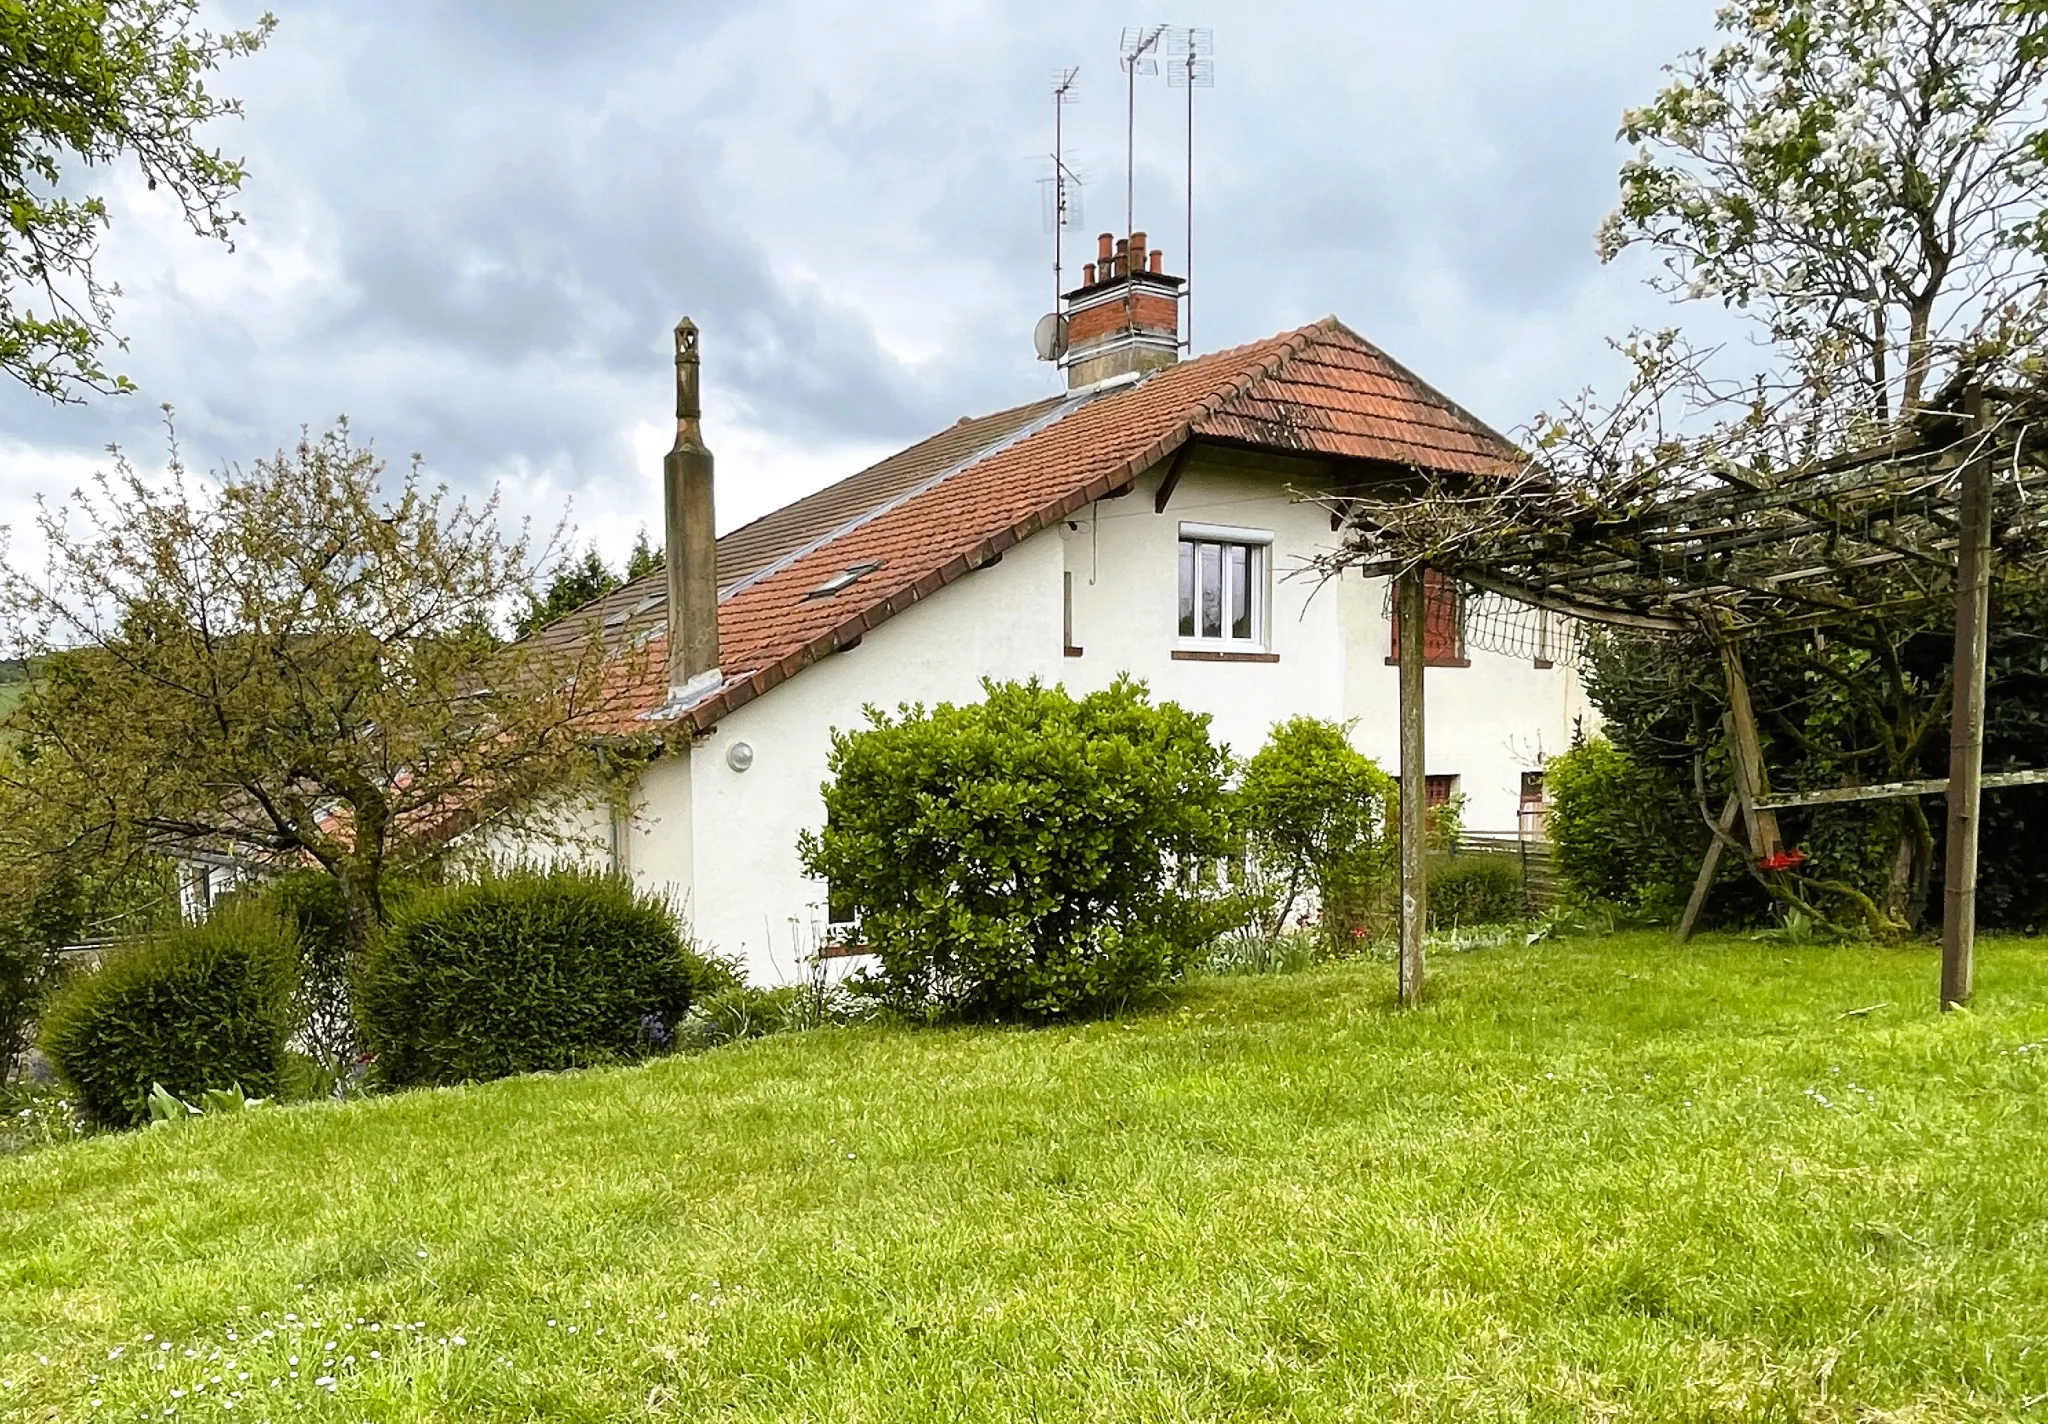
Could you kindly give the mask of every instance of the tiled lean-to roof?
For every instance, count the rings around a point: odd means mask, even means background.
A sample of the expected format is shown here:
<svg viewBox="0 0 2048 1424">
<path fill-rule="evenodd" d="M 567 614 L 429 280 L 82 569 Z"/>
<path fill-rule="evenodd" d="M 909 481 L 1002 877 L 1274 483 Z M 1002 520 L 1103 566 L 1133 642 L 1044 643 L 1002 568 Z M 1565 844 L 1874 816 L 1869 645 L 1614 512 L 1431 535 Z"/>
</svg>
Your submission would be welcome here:
<svg viewBox="0 0 2048 1424">
<path fill-rule="evenodd" d="M 1027 538 L 1126 484 L 1191 439 L 1283 452 L 1483 476 L 1507 472 L 1518 458 L 1508 442 L 1333 318 L 1266 340 L 1184 361 L 1131 384 L 1077 391 L 953 426 L 851 477 L 718 539 L 720 665 L 726 680 L 716 692 L 674 716 L 666 716 L 665 577 L 659 573 L 634 581 L 533 635 L 551 643 L 592 636 L 645 642 L 626 697 L 607 697 L 604 732 L 621 736 L 711 728 L 720 718 Z"/>
</svg>

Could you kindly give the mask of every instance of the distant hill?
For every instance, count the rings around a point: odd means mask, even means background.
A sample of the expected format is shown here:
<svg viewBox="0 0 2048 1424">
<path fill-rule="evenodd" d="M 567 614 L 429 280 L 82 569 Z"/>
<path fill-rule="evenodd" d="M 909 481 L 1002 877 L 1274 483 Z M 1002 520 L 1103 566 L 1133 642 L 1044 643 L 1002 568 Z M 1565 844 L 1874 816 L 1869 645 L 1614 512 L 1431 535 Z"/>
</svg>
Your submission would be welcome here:
<svg viewBox="0 0 2048 1424">
<path fill-rule="evenodd" d="M 0 659 L 0 717 L 4 717 L 12 708 L 20 696 L 26 671 L 26 662 L 21 659 Z"/>
</svg>

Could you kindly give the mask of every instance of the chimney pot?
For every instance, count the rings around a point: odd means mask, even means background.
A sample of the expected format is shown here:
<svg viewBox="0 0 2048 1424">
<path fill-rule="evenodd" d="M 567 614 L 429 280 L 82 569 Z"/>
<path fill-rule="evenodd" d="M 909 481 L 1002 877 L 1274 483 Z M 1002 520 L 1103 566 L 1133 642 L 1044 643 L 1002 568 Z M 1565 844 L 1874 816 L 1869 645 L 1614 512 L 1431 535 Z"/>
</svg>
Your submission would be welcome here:
<svg viewBox="0 0 2048 1424">
<path fill-rule="evenodd" d="M 1099 235 L 1098 242 L 1098 262 L 1106 266 L 1111 259 L 1113 238 L 1112 234 L 1106 232 Z"/>
<path fill-rule="evenodd" d="M 1126 276 L 1129 270 L 1129 251 L 1127 239 L 1118 239 L 1115 243 L 1112 274 L 1120 278 Z"/>
<path fill-rule="evenodd" d="M 1141 273 L 1146 270 L 1147 262 L 1146 256 L 1147 234 L 1142 231 L 1135 231 L 1131 234 L 1129 243 L 1130 263 L 1130 272 Z"/>
<path fill-rule="evenodd" d="M 1091 262 L 1084 265 L 1084 285 L 1093 285 L 1097 279 L 1097 268 L 1095 263 Z"/>
<path fill-rule="evenodd" d="M 1153 273 L 1163 273 L 1163 251 L 1154 248 L 1149 254 L 1149 270 Z"/>
</svg>

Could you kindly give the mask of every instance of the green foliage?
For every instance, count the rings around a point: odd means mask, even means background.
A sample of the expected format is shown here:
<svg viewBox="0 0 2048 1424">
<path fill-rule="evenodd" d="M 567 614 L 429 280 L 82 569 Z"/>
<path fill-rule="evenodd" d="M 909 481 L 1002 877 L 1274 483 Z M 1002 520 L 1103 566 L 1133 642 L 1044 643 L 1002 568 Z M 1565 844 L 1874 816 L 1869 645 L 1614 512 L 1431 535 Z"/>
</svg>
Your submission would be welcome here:
<svg viewBox="0 0 2048 1424">
<path fill-rule="evenodd" d="M 1547 825 L 1554 866 L 1565 892 L 1574 902 L 1627 901 L 1634 897 L 1640 882 L 1642 852 L 1638 798 L 1640 778 L 1628 757 L 1603 736 L 1584 740 L 1545 764 L 1544 787 L 1548 802 Z"/>
<path fill-rule="evenodd" d="M 646 651 L 603 644 L 507 646 L 493 629 L 502 607 L 534 582 L 532 541 L 500 529 L 495 497 L 474 505 L 429 482 L 419 464 L 396 476 L 342 426 L 198 485 L 174 458 L 168 480 L 143 479 L 128 464 L 39 519 L 51 571 L 28 575 L 0 560 L 0 621 L 34 644 L 25 694 L 8 719 L 9 743 L 0 750 L 0 861 L 59 852 L 110 863 L 196 851 L 319 866 L 341 884 L 355 953 L 373 936 L 386 908 L 383 877 L 424 872 L 444 856 L 451 835 L 482 818 L 506 833 L 543 837 L 559 824 L 558 803 L 596 785 L 608 763 L 586 731 L 627 696 Z"/>
<path fill-rule="evenodd" d="M 1280 933 L 1306 890 L 1316 890 L 1327 912 L 1382 877 L 1390 865 L 1394 841 L 1384 833 L 1397 794 L 1395 784 L 1375 763 L 1350 745 L 1347 726 L 1302 715 L 1275 725 L 1266 744 L 1248 760 L 1231 807 L 1247 853 L 1277 890 L 1264 930 L 1270 935 Z"/>
<path fill-rule="evenodd" d="M 1561 877 L 1582 893 L 1632 906 L 1684 903 L 1709 837 L 1701 807 L 1718 814 L 1733 784 L 1718 723 L 1727 695 L 1712 651 L 1666 638 L 1607 633 L 1590 640 L 1587 683 L 1626 772 L 1604 795 L 1579 801 L 1606 824 L 1596 835 L 1574 830 L 1569 765 L 1546 774 Z M 1780 791 L 1945 776 L 1952 631 L 1940 610 L 1836 625 L 1823 640 L 1802 636 L 1745 639 L 1743 654 L 1773 788 Z M 1944 825 L 1938 798 L 1909 799 L 1807 808 L 1779 813 L 1783 833 L 1808 856 L 1797 882 L 1847 886 L 1905 930 L 1929 924 L 1938 908 Z M 2048 596 L 2002 589 L 1994 598 L 1989 637 L 1985 769 L 1991 771 L 2048 766 Z M 1978 902 L 1982 924 L 2016 929 L 2048 924 L 2048 860 L 2035 851 L 2048 826 L 2048 787 L 2014 787 L 1985 794 Z M 1751 925 L 1767 919 L 1768 900 L 1740 855 L 1729 854 L 1707 904 L 1712 921 Z M 1848 894 L 1820 892 L 1801 912 L 1862 929 Z M 1568 860 L 1576 844 L 1606 846 L 1606 872 L 1574 871 Z"/>
<path fill-rule="evenodd" d="M 1225 755 L 1208 737 L 1208 717 L 1150 701 L 1142 684 L 1121 678 L 1110 688 L 1079 699 L 1039 683 L 986 683 L 981 704 L 902 708 L 895 718 L 870 708 L 868 727 L 834 735 L 823 832 L 805 832 L 800 845 L 808 872 L 828 881 L 833 896 L 858 914 L 862 940 L 880 957 L 873 989 L 908 1012 L 1033 1019 L 1099 1011 L 1143 995 L 1181 972 L 1201 945 L 1222 928 L 1204 890 L 1229 841 L 1224 785 Z"/>
<path fill-rule="evenodd" d="M 651 546 L 646 528 L 642 526 L 637 533 L 635 543 L 629 552 L 625 570 L 625 577 L 628 582 L 635 581 L 665 568 L 665 552 Z"/>
<path fill-rule="evenodd" d="M 1520 865 L 1512 858 L 1498 853 L 1433 857 L 1428 870 L 1428 921 L 1431 928 L 1512 923 L 1526 918 L 1527 908 Z"/>
<path fill-rule="evenodd" d="M 830 985 L 818 973 L 807 983 L 762 987 L 736 982 L 710 992 L 693 1005 L 689 1017 L 677 1032 L 675 1047 L 704 1049 L 725 1043 L 849 1022 L 858 1017 L 846 991 Z"/>
<path fill-rule="evenodd" d="M 2043 250 L 2048 189 L 2043 102 L 2048 85 L 2048 6 L 1999 0 L 1943 0 L 1925 5 L 1844 4 L 1834 0 L 1738 0 L 1717 12 L 1718 44 L 1681 56 L 1654 100 L 1623 115 L 1621 135 L 1639 148 L 1622 170 L 1620 204 L 1602 232 L 1602 257 L 1645 242 L 1664 257 L 1666 288 L 1694 298 L 1715 298 L 1763 323 L 1773 341 L 1811 374 L 1846 369 L 1864 418 L 1913 413 L 1958 364 L 1982 363 L 1993 345 L 2036 341 L 2042 267 L 2013 249 Z"/>
<path fill-rule="evenodd" d="M 1240 927 L 1218 937 L 1203 956 L 1202 967 L 1206 972 L 1222 975 L 1255 975 L 1296 973 L 1310 968 L 1326 958 L 1326 942 L 1321 934 L 1307 929 L 1270 934 L 1253 927 Z"/>
<path fill-rule="evenodd" d="M 100 282 L 93 271 L 98 243 L 110 220 L 105 200 L 79 190 L 79 179 L 125 158 L 134 160 L 149 188 L 169 191 L 194 232 L 226 243 L 242 216 L 226 207 L 246 176 L 240 162 L 199 143 L 198 134 L 209 122 L 240 113 L 240 104 L 210 92 L 204 80 L 223 60 L 259 50 L 275 26 L 267 14 L 252 28 L 215 34 L 197 27 L 199 0 L 36 0 L 0 5 L 0 66 L 7 100 L 0 112 L 0 192 L 5 194 L 8 221 L 0 224 L 0 370 L 51 399 L 76 399 L 78 389 L 132 390 L 125 377 L 109 374 L 100 363 L 101 347 L 113 337 L 111 300 L 119 291 Z"/>
<path fill-rule="evenodd" d="M 272 1100 L 265 1098 L 248 1096 L 238 1082 L 226 1088 L 211 1088 L 203 1091 L 196 1102 L 188 1102 L 165 1089 L 161 1083 L 153 1083 L 147 1099 L 149 1127 L 173 1126 L 196 1117 L 240 1112 L 262 1108 Z"/>
<path fill-rule="evenodd" d="M 59 977 L 58 951 L 79 938 L 86 914 L 83 887 L 75 876 L 59 873 L 33 880 L 26 888 L 0 897 L 0 1089 L 9 1083 L 17 1058 L 28 1046 L 37 1011 Z"/>
<path fill-rule="evenodd" d="M 279 919 L 292 934 L 297 947 L 294 1001 L 295 1030 L 312 1056 L 330 1071 L 342 1071 L 352 1062 L 359 1047 L 349 1000 L 349 983 L 357 958 L 352 947 L 347 902 L 338 879 L 318 869 L 297 869 L 222 897 L 222 907 L 247 903 Z M 398 886 L 388 879 L 381 887 L 388 912 Z"/>
<path fill-rule="evenodd" d="M 104 1126 L 133 1126 L 147 1120 L 149 1096 L 156 1085 L 189 1100 L 210 1089 L 240 1087 L 263 1097 L 277 1093 L 283 1079 L 290 1026 L 293 943 L 290 933 L 274 919 L 243 908 L 111 952 L 98 970 L 77 974 L 50 1000 L 42 1026 L 39 1043 L 72 1087 L 89 1118 Z"/>
<path fill-rule="evenodd" d="M 667 905 L 621 878 L 572 870 L 518 870 L 418 895 L 373 946 L 354 984 L 359 1027 L 382 1081 L 393 1084 L 441 1084 L 576 1067 L 642 1056 L 666 1046 L 698 997 L 731 984 L 731 972 L 685 945 Z"/>
<path fill-rule="evenodd" d="M 580 560 L 568 562 L 553 573 L 543 593 L 537 594 L 530 590 L 524 593 L 526 608 L 516 621 L 515 632 L 521 638 L 607 594 L 620 586 L 623 580 L 607 566 L 594 546 L 589 546 Z"/>
</svg>

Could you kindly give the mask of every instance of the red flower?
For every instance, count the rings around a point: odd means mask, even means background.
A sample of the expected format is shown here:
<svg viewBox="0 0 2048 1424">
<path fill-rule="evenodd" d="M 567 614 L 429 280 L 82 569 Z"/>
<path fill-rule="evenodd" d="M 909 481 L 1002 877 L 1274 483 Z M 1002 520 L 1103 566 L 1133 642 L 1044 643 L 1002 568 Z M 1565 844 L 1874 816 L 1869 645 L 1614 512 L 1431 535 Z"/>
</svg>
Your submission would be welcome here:
<svg viewBox="0 0 2048 1424">
<path fill-rule="evenodd" d="M 1768 871 L 1779 871 L 1790 870 L 1805 862 L 1806 858 L 1802 851 L 1794 847 L 1783 849 L 1769 856 L 1761 858 L 1757 863 L 1760 869 Z"/>
</svg>

